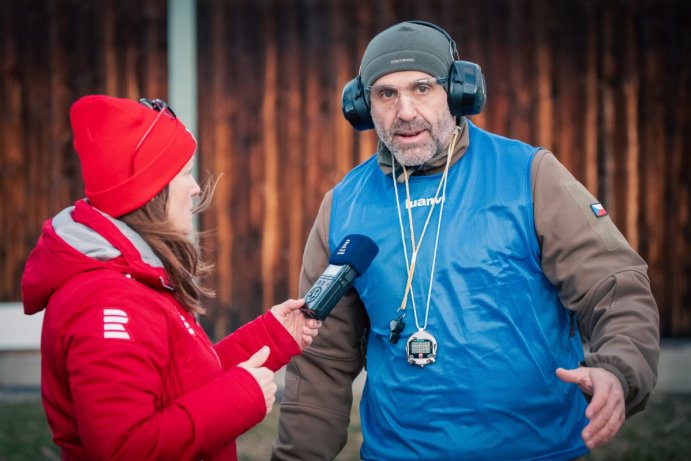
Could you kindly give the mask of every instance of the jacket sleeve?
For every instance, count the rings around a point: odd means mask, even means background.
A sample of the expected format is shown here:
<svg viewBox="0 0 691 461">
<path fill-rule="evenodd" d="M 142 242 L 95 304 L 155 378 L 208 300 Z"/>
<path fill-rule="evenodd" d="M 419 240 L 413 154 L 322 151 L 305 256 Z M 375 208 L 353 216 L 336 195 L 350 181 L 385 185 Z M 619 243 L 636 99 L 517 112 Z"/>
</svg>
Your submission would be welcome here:
<svg viewBox="0 0 691 461">
<path fill-rule="evenodd" d="M 659 314 L 650 288 L 646 263 L 632 248 L 607 214 L 598 218 L 590 206 L 599 202 L 568 171 L 549 151 L 539 151 L 532 163 L 535 226 L 542 252 L 542 268 L 547 277 L 558 289 L 562 304 L 576 314 L 580 330 L 589 347 L 585 360 L 587 366 L 604 368 L 614 373 L 621 381 L 626 399 L 627 416 L 643 409 L 656 382 L 659 353 Z"/>
<path fill-rule="evenodd" d="M 300 349 L 296 341 L 280 323 L 270 311 L 248 323 L 223 339 L 214 346 L 223 366 L 226 370 L 246 360 L 263 346 L 267 344 L 272 352 L 264 365 L 274 372 L 288 363 L 290 358 L 300 353 Z"/>
<path fill-rule="evenodd" d="M 171 362 L 170 336 L 169 325 L 164 314 L 154 309 L 146 309 L 147 297 L 138 297 L 124 286 L 112 291 L 122 295 L 105 296 L 93 286 L 94 297 L 101 296 L 109 302 L 92 300 L 87 307 L 67 320 L 56 320 L 65 323 L 61 339 L 69 385 L 68 393 L 72 401 L 81 443 L 88 459 L 146 459 L 150 460 L 197 459 L 220 450 L 263 419 L 266 412 L 263 395 L 254 378 L 245 370 L 235 367 L 171 401 L 166 394 L 171 391 L 161 380 Z M 127 339 L 104 339 L 104 306 L 115 306 L 129 313 Z"/>
<path fill-rule="evenodd" d="M 272 460 L 321 460 L 334 459 L 346 443 L 352 403 L 352 382 L 363 368 L 364 356 L 362 346 L 367 322 L 364 308 L 355 291 L 351 289 L 335 307 L 323 325 L 311 346 L 300 355 L 293 358 L 286 368 L 285 390 L 282 398 L 278 434 L 273 447 Z M 306 244 L 300 280 L 301 297 L 306 293 L 327 266 L 329 256 L 328 227 L 331 211 L 331 191 L 325 196 Z"/>
</svg>

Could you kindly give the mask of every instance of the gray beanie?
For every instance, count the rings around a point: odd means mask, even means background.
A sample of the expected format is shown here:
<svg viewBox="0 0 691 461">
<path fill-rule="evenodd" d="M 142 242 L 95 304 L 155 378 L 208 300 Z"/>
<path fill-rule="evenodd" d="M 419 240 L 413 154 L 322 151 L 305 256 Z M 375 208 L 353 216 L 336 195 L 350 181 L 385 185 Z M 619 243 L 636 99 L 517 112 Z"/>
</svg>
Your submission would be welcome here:
<svg viewBox="0 0 691 461">
<path fill-rule="evenodd" d="M 435 77 L 446 77 L 454 60 L 451 43 L 449 39 L 440 31 L 430 26 L 408 22 L 404 22 L 395 25 L 381 32 L 372 39 L 365 50 L 361 63 L 360 70 L 363 85 L 369 88 L 379 77 L 393 72 L 413 70 L 427 73 Z"/>
</svg>

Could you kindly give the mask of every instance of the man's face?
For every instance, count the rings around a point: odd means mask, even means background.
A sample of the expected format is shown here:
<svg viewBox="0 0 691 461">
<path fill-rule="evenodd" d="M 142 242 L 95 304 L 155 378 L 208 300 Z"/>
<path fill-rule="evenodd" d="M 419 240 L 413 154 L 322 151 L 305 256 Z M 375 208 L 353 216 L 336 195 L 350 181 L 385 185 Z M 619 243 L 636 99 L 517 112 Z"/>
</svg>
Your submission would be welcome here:
<svg viewBox="0 0 691 461">
<path fill-rule="evenodd" d="M 419 165 L 428 161 L 447 147 L 453 134 L 455 123 L 448 106 L 447 93 L 434 77 L 420 71 L 402 71 L 381 76 L 370 88 L 371 113 L 376 131 L 379 137 L 399 162 L 407 166 Z"/>
</svg>

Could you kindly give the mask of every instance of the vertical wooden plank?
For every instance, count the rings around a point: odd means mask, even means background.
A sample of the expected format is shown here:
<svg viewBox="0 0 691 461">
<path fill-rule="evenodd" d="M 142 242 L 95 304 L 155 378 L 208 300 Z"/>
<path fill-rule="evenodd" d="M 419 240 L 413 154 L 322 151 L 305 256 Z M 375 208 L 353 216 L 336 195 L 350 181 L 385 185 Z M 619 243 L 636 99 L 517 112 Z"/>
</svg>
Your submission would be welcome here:
<svg viewBox="0 0 691 461">
<path fill-rule="evenodd" d="M 23 166 L 21 175 L 13 181 L 18 181 L 21 176 L 26 182 L 20 185 L 24 203 L 32 198 L 27 193 L 31 194 L 29 185 L 35 185 L 38 189 L 42 188 L 43 179 L 42 170 L 44 166 L 41 150 L 41 114 L 31 107 L 27 105 L 27 101 L 44 101 L 46 97 L 39 77 L 32 77 L 37 62 L 47 58 L 45 52 L 46 40 L 42 30 L 38 30 L 30 36 L 26 31 L 40 29 L 44 24 L 39 11 L 24 10 L 24 27 L 16 33 L 19 35 L 20 57 L 19 69 L 23 79 L 33 78 L 35 85 L 25 86 L 22 90 L 23 105 L 21 113 L 24 124 L 24 129 L 21 133 L 22 159 Z M 27 230 L 23 227 L 32 217 L 32 213 L 27 210 L 19 210 L 18 219 L 22 221 L 15 224 L 19 233 L 23 233 Z M 26 52 L 36 44 L 40 45 L 29 56 Z M 45 200 L 40 200 L 38 207 L 45 209 Z M 18 248 L 12 249 L 18 257 L 21 252 Z"/>
<path fill-rule="evenodd" d="M 605 6 L 601 11 L 600 33 L 602 37 L 601 47 L 602 75 L 602 83 L 600 89 L 600 98 L 602 106 L 600 118 L 599 154 L 598 159 L 600 167 L 600 201 L 604 203 L 611 215 L 616 216 L 617 207 L 613 181 L 615 166 L 615 150 L 614 143 L 616 119 L 615 104 L 615 93 L 612 82 L 616 77 L 616 52 L 614 48 L 614 41 L 618 39 L 614 30 L 615 24 L 614 13 L 611 8 Z"/>
<path fill-rule="evenodd" d="M 34 102 L 46 100 L 45 87 L 41 74 L 35 74 L 39 63 L 46 59 L 46 42 L 45 31 L 39 29 L 45 26 L 45 17 L 37 10 L 26 9 L 22 12 L 24 26 L 16 32 L 19 46 L 18 67 L 22 80 L 33 81 L 34 85 L 24 85 L 21 91 L 22 107 L 20 111 L 22 124 L 19 141 L 21 148 L 22 166 L 16 178 L 11 179 L 21 197 L 18 203 L 15 198 L 12 202 L 16 207 L 13 227 L 18 236 L 27 234 L 29 223 L 37 218 L 34 212 L 24 209 L 35 195 L 31 188 L 45 189 L 45 163 L 41 149 L 42 139 L 43 116 Z M 28 251 L 23 242 L 19 245 L 13 245 L 11 251 L 13 261 L 20 261 Z M 46 199 L 39 201 L 37 208 L 46 213 Z M 20 276 L 20 267 L 15 266 L 11 276 L 17 280 Z"/>
<path fill-rule="evenodd" d="M 665 178 L 664 134 L 664 124 L 666 109 L 661 103 L 664 86 L 659 84 L 664 78 L 664 66 L 660 51 L 664 45 L 659 38 L 664 35 L 665 25 L 663 19 L 656 13 L 657 7 L 648 2 L 638 18 L 641 25 L 637 36 L 641 47 L 640 64 L 641 80 L 639 98 L 640 128 L 640 143 L 645 154 L 640 158 L 644 174 L 641 179 L 642 187 L 646 192 L 643 199 L 644 218 L 640 244 L 644 256 L 649 266 L 648 270 L 652 289 L 658 303 L 663 331 L 673 331 L 668 305 L 669 301 L 666 290 L 665 257 L 663 252 L 664 232 L 663 234 L 665 202 L 664 198 Z"/>
<path fill-rule="evenodd" d="M 280 298 L 297 296 L 301 263 L 303 250 L 309 228 L 306 221 L 315 217 L 305 206 L 306 187 L 304 177 L 305 156 L 304 141 L 309 132 L 305 127 L 302 116 L 304 100 L 302 90 L 303 76 L 301 72 L 304 45 L 300 35 L 302 18 L 299 14 L 298 0 L 288 0 L 284 2 L 277 2 L 271 10 L 276 17 L 279 53 L 278 57 L 280 64 L 280 79 L 277 83 L 280 89 L 280 106 L 276 121 L 282 133 L 279 154 L 282 159 L 281 210 L 280 230 L 286 234 L 288 251 L 280 251 L 281 263 L 287 268 L 288 278 L 286 282 L 279 282 L 276 291 Z"/>
<path fill-rule="evenodd" d="M 608 149 L 605 165 L 605 187 L 607 191 L 607 208 L 612 218 L 624 235 L 628 233 L 627 225 L 629 209 L 626 202 L 627 195 L 628 173 L 626 154 L 628 148 L 627 141 L 624 87 L 628 78 L 625 66 L 626 42 L 621 38 L 625 36 L 625 21 L 631 2 L 622 8 L 615 5 L 609 5 L 605 16 L 609 24 L 607 28 L 608 38 L 606 52 L 606 60 L 603 74 L 605 86 L 611 106 L 611 117 L 605 121 L 610 134 L 604 142 Z"/>
<path fill-rule="evenodd" d="M 45 72 L 45 67 L 48 60 L 48 46 L 47 27 L 49 19 L 45 11 L 34 9 L 25 4 L 22 14 L 23 27 L 15 31 L 18 37 L 19 52 L 18 57 L 18 69 L 23 81 L 33 83 L 29 85 L 24 84 L 21 91 L 22 107 L 20 111 L 23 125 L 19 140 L 21 147 L 22 167 L 13 181 L 21 198 L 10 202 L 15 206 L 13 226 L 16 230 L 18 237 L 33 231 L 28 227 L 47 216 L 47 193 L 32 211 L 29 203 L 34 202 L 38 191 L 45 191 L 49 188 L 47 177 L 49 168 L 47 162 L 45 149 L 49 141 L 46 130 L 50 122 L 44 103 L 49 100 L 47 76 Z M 12 258 L 15 262 L 22 261 L 30 250 L 22 239 L 13 240 L 18 243 L 12 246 Z M 11 277 L 15 280 L 20 280 L 22 264 L 15 264 Z M 44 213 L 40 218 L 37 213 Z"/>
<path fill-rule="evenodd" d="M 301 74 L 304 80 L 305 90 L 304 94 L 305 100 L 304 109 L 306 126 L 310 128 L 305 145 L 305 153 L 306 207 L 314 217 L 323 193 L 328 189 L 328 183 L 323 183 L 325 177 L 328 177 L 329 170 L 323 163 L 323 157 L 329 153 L 324 152 L 324 141 L 322 127 L 320 120 L 320 94 L 322 90 L 319 79 L 324 69 L 322 65 L 324 58 L 323 49 L 324 35 L 320 18 L 324 15 L 322 10 L 313 6 L 309 14 L 305 19 L 303 33 L 305 41 L 305 62 Z"/>
<path fill-rule="evenodd" d="M 626 214 L 624 227 L 626 236 L 634 249 L 638 249 L 640 240 L 638 224 L 639 216 L 640 191 L 639 168 L 639 141 L 638 132 L 639 128 L 637 106 L 637 98 L 639 91 L 638 73 L 635 71 L 638 67 L 636 52 L 636 47 L 629 45 L 623 49 L 624 54 L 623 75 L 624 75 L 623 90 L 624 129 L 626 138 L 625 159 L 625 167 L 626 173 L 624 199 Z M 635 27 L 635 12 L 637 8 L 636 1 L 629 4 L 625 17 L 625 26 L 623 43 L 631 44 L 636 40 Z"/>
<path fill-rule="evenodd" d="M 584 13 L 586 18 L 585 35 L 585 52 L 586 56 L 585 71 L 584 109 L 583 113 L 584 121 L 584 137 L 583 141 L 584 167 L 583 180 L 586 187 L 592 194 L 598 197 L 600 193 L 598 175 L 598 161 L 597 157 L 598 135 L 598 116 L 600 105 L 598 95 L 599 82 L 598 77 L 598 50 L 599 46 L 598 35 L 598 15 L 592 2 L 585 2 Z"/>
<path fill-rule="evenodd" d="M 102 63 L 109 48 L 106 44 L 104 27 L 106 22 L 99 20 L 95 11 L 96 5 L 80 3 L 82 4 L 66 4 L 65 9 L 63 36 L 60 45 L 70 50 L 69 59 L 64 65 L 68 67 L 71 75 L 67 85 L 71 102 L 79 97 L 91 93 L 106 92 L 105 85 L 98 81 L 96 76 L 105 73 L 104 67 Z M 94 31 L 99 29 L 102 35 L 100 41 Z M 102 58 L 100 63 L 96 57 L 98 52 Z"/>
<path fill-rule="evenodd" d="M 274 301 L 275 275 L 277 271 L 277 256 L 280 252 L 278 215 L 279 211 L 279 201 L 278 178 L 279 162 L 277 124 L 276 112 L 278 79 L 275 17 L 273 8 L 266 8 L 263 13 L 263 27 L 265 47 L 263 82 L 263 102 L 261 112 L 261 116 L 263 123 L 263 149 L 265 169 L 263 189 L 265 203 L 262 230 L 261 264 L 262 268 L 263 305 L 267 306 Z"/>
<path fill-rule="evenodd" d="M 492 105 L 488 105 L 485 110 L 489 130 L 505 136 L 509 135 L 511 112 L 510 102 L 512 90 L 510 83 L 510 79 L 506 78 L 511 72 L 509 57 L 511 53 L 509 43 L 508 32 L 509 0 L 496 1 L 492 2 L 495 14 L 488 14 L 487 19 L 489 23 L 484 35 L 484 39 L 493 52 L 487 57 L 487 66 L 493 70 L 487 77 L 492 87 L 493 101 Z"/>
<path fill-rule="evenodd" d="M 234 279 L 231 274 L 234 260 L 235 221 L 232 211 L 228 209 L 234 185 L 233 176 L 231 172 L 231 159 L 233 155 L 231 150 L 234 134 L 228 121 L 233 103 L 231 96 L 225 94 L 227 73 L 225 48 L 227 41 L 224 33 L 228 18 L 221 2 L 214 0 L 199 0 L 198 6 L 199 36 L 199 47 L 208 51 L 199 55 L 201 71 L 200 80 L 209 82 L 199 86 L 201 110 L 199 114 L 200 140 L 200 166 L 220 177 L 212 207 L 202 217 L 203 228 L 212 230 L 215 236 L 214 243 L 208 247 L 212 253 L 210 259 L 215 263 L 215 275 L 212 281 L 217 291 L 217 297 L 213 308 L 207 317 L 213 337 L 220 338 L 227 333 L 230 322 L 230 306 L 235 294 Z"/>
<path fill-rule="evenodd" d="M 349 30 L 347 26 L 349 14 L 352 9 L 346 0 L 338 0 L 331 4 L 332 11 L 330 15 L 331 21 L 330 29 L 334 35 L 331 43 L 335 80 L 336 84 L 331 92 L 333 101 L 330 119 L 330 123 L 334 128 L 335 132 L 334 141 L 334 149 L 338 176 L 333 179 L 338 180 L 350 170 L 356 163 L 354 156 L 354 142 L 352 134 L 352 128 L 342 115 L 341 102 L 342 90 L 346 83 L 353 78 L 351 69 L 358 67 L 350 61 L 348 52 Z"/>
<path fill-rule="evenodd" d="M 395 0 L 381 0 L 374 3 L 374 29 L 367 39 L 368 43 L 375 35 L 389 27 L 403 20 L 404 19 L 400 19 L 401 12 L 397 6 L 400 3 Z M 405 19 L 415 19 L 406 17 Z M 362 51 L 364 52 L 364 47 Z"/>
<path fill-rule="evenodd" d="M 679 290 L 674 292 L 682 311 L 681 318 L 683 322 L 677 331 L 677 335 L 691 336 L 691 157 L 687 154 L 691 149 L 690 135 L 691 131 L 691 60 L 685 59 L 691 46 L 691 30 L 682 24 L 688 24 L 688 19 L 691 15 L 691 4 L 682 0 L 677 0 L 674 4 L 671 15 L 675 20 L 676 28 L 680 36 L 676 43 L 675 52 L 672 57 L 672 62 L 681 64 L 678 68 L 679 84 L 678 88 L 682 90 L 679 98 L 674 98 L 679 112 L 678 119 L 678 128 L 674 136 L 676 152 L 681 159 L 679 171 L 681 178 L 679 214 L 680 225 L 678 229 L 679 236 L 676 240 L 681 249 L 678 260 L 681 266 L 679 270 L 674 272 L 676 279 L 675 286 Z"/>
<path fill-rule="evenodd" d="M 141 88 L 139 84 L 139 76 L 146 67 L 146 65 L 140 58 L 141 36 L 138 37 L 140 41 L 136 44 L 130 39 L 131 35 L 127 35 L 120 33 L 132 26 L 124 23 L 125 16 L 130 16 L 125 8 L 117 8 L 114 15 L 111 20 L 115 21 L 115 28 L 118 34 L 117 40 L 120 44 L 122 51 L 120 58 L 124 61 L 118 68 L 119 72 L 114 75 L 117 80 L 115 84 L 118 88 L 118 94 L 122 94 L 130 98 L 137 99 L 141 93 Z M 136 24 L 143 25 L 140 11 L 134 18 L 136 18 Z M 133 71 L 122 73 L 122 68 L 127 69 L 137 69 Z"/>
<path fill-rule="evenodd" d="M 100 17 L 102 26 L 103 40 L 104 87 L 106 95 L 121 96 L 117 78 L 119 67 L 117 58 L 117 54 L 119 49 L 116 45 L 115 37 L 116 33 L 115 14 L 115 7 L 112 0 L 106 0 L 103 4 L 103 13 Z"/>
<path fill-rule="evenodd" d="M 685 21 L 678 19 L 684 17 L 680 2 L 671 1 L 665 6 L 663 14 L 665 26 L 663 53 L 665 69 L 664 86 L 674 90 L 666 92 L 665 150 L 667 154 L 666 169 L 665 211 L 664 252 L 668 305 L 672 335 L 687 335 L 691 328 L 691 308 L 689 288 L 689 281 L 691 277 L 691 234 L 689 226 L 689 216 L 691 209 L 689 202 L 691 181 L 691 164 L 688 160 L 688 141 L 684 150 L 684 133 L 690 133 L 689 111 L 691 82 L 691 71 L 687 56 L 691 40 L 691 31 L 686 27 L 670 27 L 670 25 L 688 23 L 688 12 Z"/>
<path fill-rule="evenodd" d="M 142 8 L 142 0 L 134 0 L 134 14 L 139 13 L 142 17 L 143 24 L 142 29 L 143 40 L 133 43 L 138 54 L 138 58 L 142 72 L 142 85 L 132 97 L 137 98 L 148 95 L 168 100 L 167 87 L 168 68 L 167 63 L 167 15 L 166 0 L 146 0 Z"/>
<path fill-rule="evenodd" d="M 533 28 L 525 27 L 527 23 L 532 23 L 534 14 L 532 2 L 525 0 L 509 2 L 509 20 L 508 24 L 509 36 L 509 54 L 508 58 L 510 71 L 505 78 L 509 82 L 510 90 L 509 100 L 510 114 L 508 118 L 508 128 L 507 135 L 533 144 L 537 141 L 533 138 L 534 124 L 532 118 L 535 82 L 533 55 Z"/>
<path fill-rule="evenodd" d="M 448 32 L 453 25 L 450 20 L 449 16 L 440 14 L 443 11 L 440 7 L 439 0 L 429 0 L 422 2 L 414 0 L 409 0 L 408 4 L 402 4 L 398 14 L 399 21 L 403 21 L 413 19 L 427 21 L 435 24 L 442 28 Z"/>
<path fill-rule="evenodd" d="M 536 134 L 537 144 L 544 146 L 553 146 L 553 129 L 554 109 L 552 95 L 552 83 L 553 68 L 552 45 L 550 27 L 553 23 L 552 14 L 552 4 L 543 0 L 537 0 L 536 7 L 536 18 L 539 25 L 536 29 L 536 61 L 537 105 L 536 112 L 537 130 Z"/>
<path fill-rule="evenodd" d="M 374 6 L 380 3 L 363 1 L 359 4 L 357 10 L 357 24 L 355 40 L 355 48 L 353 52 L 354 64 L 351 71 L 351 79 L 358 75 L 362 57 L 370 40 L 378 33 L 383 30 L 383 26 L 375 23 L 374 19 L 381 17 L 373 11 Z M 368 158 L 376 151 L 377 141 L 377 136 L 375 130 L 371 130 L 363 132 L 357 132 L 352 128 L 348 122 L 345 122 L 355 138 L 357 147 L 357 161 L 361 162 Z"/>
<path fill-rule="evenodd" d="M 17 246 L 12 243 L 24 241 L 25 235 L 15 211 L 26 207 L 21 180 L 23 172 L 23 153 L 22 134 L 25 129 L 22 119 L 22 76 L 20 68 L 21 44 L 19 43 L 21 24 L 19 20 L 24 14 L 20 5 L 13 2 L 3 2 L 1 8 L 3 12 L 0 33 L 2 49 L 2 80 L 3 94 L 2 98 L 4 117 L 3 121 L 2 146 L 3 157 L 0 172 L 0 189 L 3 205 L 1 213 L 2 245 L 3 252 L 0 264 L 2 271 L 2 290 L 4 301 L 16 300 L 19 293 L 12 285 L 16 283 L 20 256 L 16 250 Z"/>
<path fill-rule="evenodd" d="M 583 11 L 579 2 L 558 2 L 557 22 L 560 26 L 555 28 L 555 38 L 553 46 L 555 50 L 554 82 L 553 86 L 556 95 L 555 104 L 554 146 L 553 150 L 561 162 L 577 179 L 583 181 L 583 170 L 584 156 L 581 148 L 584 135 L 583 96 L 585 91 L 584 74 L 585 63 L 583 58 L 584 38 L 581 32 L 584 28 Z"/>
<path fill-rule="evenodd" d="M 263 237 L 261 233 L 265 202 L 263 191 L 265 157 L 262 151 L 262 123 L 260 111 L 249 118 L 236 108 L 234 122 L 237 128 L 237 150 L 242 159 L 240 170 L 235 171 L 239 182 L 244 182 L 244 187 L 236 191 L 235 205 L 238 212 L 248 219 L 242 219 L 238 228 L 241 232 L 236 251 L 238 258 L 236 267 L 242 267 L 242 271 L 235 270 L 237 297 L 234 301 L 233 309 L 237 314 L 239 322 L 234 328 L 251 320 L 262 311 L 261 246 Z M 262 108 L 263 95 L 261 90 L 264 61 L 265 44 L 263 40 L 261 10 L 266 7 L 259 0 L 240 4 L 231 24 L 237 65 L 234 71 L 240 107 Z"/>
<path fill-rule="evenodd" d="M 47 16 L 51 18 L 49 26 L 49 88 L 50 140 L 46 151 L 49 157 L 50 168 L 48 189 L 44 193 L 49 199 L 48 209 L 42 219 L 46 218 L 82 195 L 83 190 L 78 158 L 72 147 L 72 135 L 69 123 L 69 108 L 71 104 L 68 85 L 69 79 L 68 68 L 65 64 L 68 60 L 64 39 L 69 11 L 62 3 L 50 2 Z M 51 191 L 51 185 L 60 192 Z"/>
<path fill-rule="evenodd" d="M 446 10 L 453 13 L 455 20 L 459 25 L 457 29 L 458 33 L 452 35 L 455 39 L 461 60 L 473 62 L 479 65 L 485 78 L 487 98 L 485 109 L 480 114 L 469 117 L 473 123 L 482 128 L 490 128 L 487 113 L 491 113 L 496 102 L 495 81 L 500 79 L 492 67 L 489 58 L 491 54 L 490 47 L 486 42 L 486 32 L 489 28 L 489 10 L 491 6 L 486 2 L 465 2 L 463 8 L 456 8 L 456 2 L 446 3 Z"/>
</svg>

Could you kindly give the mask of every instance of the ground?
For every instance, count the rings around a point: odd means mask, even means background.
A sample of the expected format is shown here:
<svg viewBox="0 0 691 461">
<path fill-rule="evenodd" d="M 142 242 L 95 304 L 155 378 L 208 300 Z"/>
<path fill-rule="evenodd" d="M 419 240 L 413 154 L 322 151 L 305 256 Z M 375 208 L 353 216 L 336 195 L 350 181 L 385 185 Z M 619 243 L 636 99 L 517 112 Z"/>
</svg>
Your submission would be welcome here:
<svg viewBox="0 0 691 461">
<path fill-rule="evenodd" d="M 658 393 L 652 396 L 646 411 L 631 418 L 624 426 L 616 438 L 607 445 L 594 451 L 591 456 L 592 461 L 687 461 L 691 452 L 691 393 L 677 394 Z M 41 405 L 35 394 L 28 393 L 16 398 L 6 396 L 0 399 L 0 461 L 46 461 L 59 460 L 58 450 L 52 443 Z M 271 444 L 276 433 L 280 409 L 276 407 L 265 420 L 238 440 L 238 454 L 240 461 L 265 461 L 269 459 Z M 352 461 L 359 460 L 358 452 L 361 439 L 358 413 L 356 408 L 353 412 L 348 444 L 335 460 L 340 461 Z"/>
</svg>

